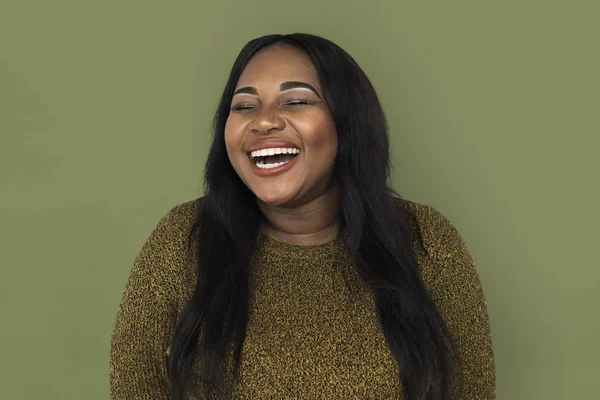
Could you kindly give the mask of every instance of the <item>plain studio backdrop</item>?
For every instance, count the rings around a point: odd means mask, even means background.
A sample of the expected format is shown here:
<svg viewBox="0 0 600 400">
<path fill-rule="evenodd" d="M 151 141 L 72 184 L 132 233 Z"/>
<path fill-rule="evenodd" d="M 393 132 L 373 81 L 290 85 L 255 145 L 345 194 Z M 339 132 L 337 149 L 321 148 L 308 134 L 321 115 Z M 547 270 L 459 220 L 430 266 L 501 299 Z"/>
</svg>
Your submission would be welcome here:
<svg viewBox="0 0 600 400">
<path fill-rule="evenodd" d="M 235 56 L 248 40 L 269 33 L 307 32 L 327 37 L 349 52 L 372 80 L 389 119 L 393 162 L 393 185 L 405 198 L 434 206 L 456 225 L 474 258 L 487 298 L 496 359 L 498 399 L 587 399 L 597 392 L 599 370 L 599 191 L 600 77 L 598 7 L 594 1 L 477 1 L 429 2 L 328 0 L 293 2 L 271 1 L 161 1 L 3 0 L 0 5 L 0 347 L 0 399 L 108 399 L 108 365 L 110 334 L 122 291 L 136 254 L 160 218 L 175 205 L 203 195 L 201 179 L 210 140 L 211 119 Z"/>
</svg>

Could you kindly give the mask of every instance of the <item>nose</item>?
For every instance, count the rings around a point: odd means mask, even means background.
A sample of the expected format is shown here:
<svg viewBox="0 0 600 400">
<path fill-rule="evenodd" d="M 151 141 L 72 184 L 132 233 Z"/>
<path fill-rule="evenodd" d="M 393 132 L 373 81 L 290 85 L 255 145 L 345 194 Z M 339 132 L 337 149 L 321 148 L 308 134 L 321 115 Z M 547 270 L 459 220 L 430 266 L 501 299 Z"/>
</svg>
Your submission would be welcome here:
<svg viewBox="0 0 600 400">
<path fill-rule="evenodd" d="M 285 129 L 285 120 L 281 117 L 276 109 L 268 107 L 263 107 L 258 114 L 253 124 L 252 128 L 252 132 L 257 133 L 269 133 L 272 131 L 279 131 Z"/>
</svg>

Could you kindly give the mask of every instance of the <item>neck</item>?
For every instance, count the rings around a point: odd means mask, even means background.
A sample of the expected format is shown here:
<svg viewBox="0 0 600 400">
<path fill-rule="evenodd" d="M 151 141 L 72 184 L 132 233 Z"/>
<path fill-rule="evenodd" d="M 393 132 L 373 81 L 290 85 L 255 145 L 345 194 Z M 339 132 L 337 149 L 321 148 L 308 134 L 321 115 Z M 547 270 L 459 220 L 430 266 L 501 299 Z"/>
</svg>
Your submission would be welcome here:
<svg viewBox="0 0 600 400">
<path fill-rule="evenodd" d="M 278 241 L 294 245 L 303 245 L 307 246 L 323 244 L 335 239 L 340 229 L 340 223 L 339 190 L 337 186 L 333 186 L 320 196 L 311 201 L 295 207 L 275 206 L 266 204 L 258 199 L 258 205 L 264 217 L 261 229 L 264 234 Z"/>
</svg>

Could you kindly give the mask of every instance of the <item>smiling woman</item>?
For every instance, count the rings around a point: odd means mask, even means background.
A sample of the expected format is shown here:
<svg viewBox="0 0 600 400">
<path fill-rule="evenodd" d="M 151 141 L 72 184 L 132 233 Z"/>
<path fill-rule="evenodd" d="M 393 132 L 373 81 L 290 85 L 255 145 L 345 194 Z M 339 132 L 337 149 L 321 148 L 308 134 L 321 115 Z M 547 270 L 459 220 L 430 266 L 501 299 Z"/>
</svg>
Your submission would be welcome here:
<svg viewBox="0 0 600 400">
<path fill-rule="evenodd" d="M 387 185 L 390 167 L 387 122 L 373 86 L 351 56 L 331 41 L 309 34 L 268 35 L 251 41 L 240 52 L 233 66 L 214 119 L 214 136 L 205 170 L 206 196 L 177 205 L 161 220 L 136 258 L 118 310 L 112 338 L 110 370 L 112 399 L 260 398 L 477 399 L 495 399 L 495 370 L 487 308 L 478 275 L 464 241 L 449 220 L 432 207 L 406 200 Z"/>
<path fill-rule="evenodd" d="M 336 234 L 332 220 L 318 213 L 308 218 L 305 210 L 327 204 L 331 207 L 339 202 L 337 184 L 332 180 L 338 145 L 335 124 L 327 104 L 323 99 L 318 73 L 307 55 L 293 46 L 277 44 L 259 50 L 246 65 L 238 80 L 224 134 L 229 160 L 238 176 L 257 198 L 258 205 L 265 218 L 264 228 L 270 230 L 272 235 L 294 244 L 317 244 L 331 240 Z M 263 158 L 248 157 L 252 152 L 258 150 Z M 281 154 L 289 148 L 293 155 Z M 291 205 L 296 211 L 290 214 Z"/>
</svg>

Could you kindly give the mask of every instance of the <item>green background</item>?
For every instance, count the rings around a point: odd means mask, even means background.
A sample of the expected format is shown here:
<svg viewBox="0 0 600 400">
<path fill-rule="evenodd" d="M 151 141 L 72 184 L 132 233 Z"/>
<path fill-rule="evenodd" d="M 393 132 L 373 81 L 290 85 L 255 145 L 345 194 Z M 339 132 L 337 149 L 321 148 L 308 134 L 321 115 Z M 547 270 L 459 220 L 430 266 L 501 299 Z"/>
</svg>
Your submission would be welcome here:
<svg viewBox="0 0 600 400">
<path fill-rule="evenodd" d="M 594 1 L 461 1 L 446 2 L 251 1 L 29 1 L 3 0 L 0 4 L 0 361 L 0 399 L 108 399 L 108 359 L 110 334 L 119 299 L 135 256 L 160 218 L 175 205 L 202 195 L 202 172 L 210 140 L 210 121 L 234 58 L 247 40 L 269 33 L 307 32 L 327 37 L 348 51 L 366 71 L 380 95 L 391 127 L 394 187 L 406 198 L 434 206 L 456 225 L 468 245 L 483 283 L 489 310 L 495 349 L 499 399 L 589 399 L 597 391 L 600 326 L 598 285 L 599 159 L 599 8 Z"/>
</svg>

